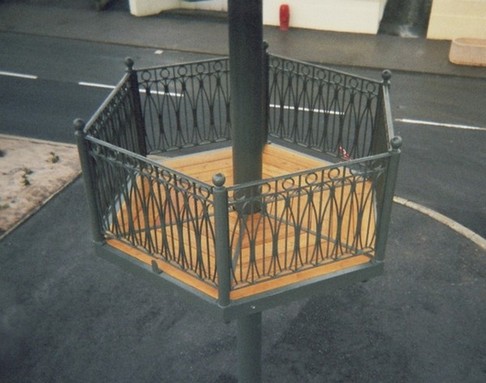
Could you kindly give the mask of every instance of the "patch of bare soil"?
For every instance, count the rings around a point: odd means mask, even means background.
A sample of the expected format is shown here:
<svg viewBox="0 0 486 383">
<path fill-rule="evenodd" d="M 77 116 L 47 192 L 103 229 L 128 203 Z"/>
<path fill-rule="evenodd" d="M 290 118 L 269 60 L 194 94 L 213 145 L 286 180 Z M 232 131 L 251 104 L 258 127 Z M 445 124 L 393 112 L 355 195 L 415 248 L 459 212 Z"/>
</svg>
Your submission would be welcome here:
<svg viewBox="0 0 486 383">
<path fill-rule="evenodd" d="M 64 144 L 5 135 L 0 135 L 0 239 L 44 205 L 47 201 L 75 179 L 81 172 L 77 149 L 75 145 Z"/>
</svg>

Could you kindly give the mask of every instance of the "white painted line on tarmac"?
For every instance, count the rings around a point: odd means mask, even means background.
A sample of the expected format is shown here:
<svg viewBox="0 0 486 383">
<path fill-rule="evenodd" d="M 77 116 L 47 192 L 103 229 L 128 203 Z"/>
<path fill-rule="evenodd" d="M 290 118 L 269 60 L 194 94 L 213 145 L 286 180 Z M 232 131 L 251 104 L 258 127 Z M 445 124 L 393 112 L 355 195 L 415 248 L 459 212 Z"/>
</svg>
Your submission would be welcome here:
<svg viewBox="0 0 486 383">
<path fill-rule="evenodd" d="M 395 196 L 394 198 L 394 202 L 417 211 L 428 216 L 433 219 L 455 231 L 459 234 L 473 242 L 484 250 L 486 250 L 486 239 L 482 237 L 478 234 L 455 221 L 435 211 L 424 206 L 411 201 L 401 197 Z"/>
<path fill-rule="evenodd" d="M 455 124 L 436 122 L 429 121 L 423 120 L 419 120 L 402 118 L 398 118 L 394 121 L 409 124 L 422 125 L 440 127 L 459 129 L 468 130 L 482 131 L 486 131 L 486 128 L 484 127 L 471 126 L 467 125 Z"/>
<path fill-rule="evenodd" d="M 38 79 L 38 76 L 29 74 L 25 74 L 13 72 L 5 71 L 0 71 L 0 75 L 3 76 L 14 77 L 18 78 L 31 79 L 35 80 Z"/>
<path fill-rule="evenodd" d="M 98 83 L 86 82 L 80 81 L 82 82 L 78 82 L 78 85 L 83 86 L 90 87 L 107 89 L 111 89 L 112 90 L 116 88 L 116 86 L 112 85 Z M 184 97 L 184 95 L 179 93 L 175 93 L 171 92 L 167 93 L 163 91 L 150 91 L 150 94 L 159 95 L 168 95 L 174 97 Z M 145 88 L 141 88 L 138 90 L 142 93 L 147 93 L 147 91 Z"/>
<path fill-rule="evenodd" d="M 161 96 L 168 95 L 172 97 L 184 97 L 184 95 L 180 93 L 169 92 L 167 93 L 163 91 L 156 91 L 150 90 L 150 94 L 153 95 L 153 94 L 158 95 L 163 95 Z M 143 88 L 140 88 L 139 91 L 144 93 L 147 94 L 147 89 Z"/>
<path fill-rule="evenodd" d="M 332 115 L 344 115 L 344 112 L 328 110 L 320 109 L 312 109 L 304 107 L 298 107 L 297 110 L 300 111 L 309 112 L 311 111 L 315 113 L 325 114 Z M 285 105 L 281 106 L 276 104 L 270 104 L 269 107 L 272 108 L 282 108 L 286 110 L 293 110 L 296 108 L 293 106 Z"/>
<path fill-rule="evenodd" d="M 78 82 L 78 85 L 82 86 L 98 88 L 109 89 L 115 89 L 115 86 L 111 85 L 97 83 L 87 82 Z"/>
</svg>

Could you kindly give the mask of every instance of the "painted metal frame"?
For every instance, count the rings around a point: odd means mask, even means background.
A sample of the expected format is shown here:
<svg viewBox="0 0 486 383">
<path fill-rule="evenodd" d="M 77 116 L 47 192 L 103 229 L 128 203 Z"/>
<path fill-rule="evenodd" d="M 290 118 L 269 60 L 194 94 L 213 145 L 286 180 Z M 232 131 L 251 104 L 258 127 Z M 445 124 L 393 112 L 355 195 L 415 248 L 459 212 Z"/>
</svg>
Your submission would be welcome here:
<svg viewBox="0 0 486 383">
<path fill-rule="evenodd" d="M 269 55 L 269 137 L 302 148 L 306 148 L 339 162 L 327 169 L 319 169 L 274 179 L 226 187 L 222 176 L 216 176 L 211 186 L 153 163 L 144 156 L 148 152 L 168 152 L 231 139 L 228 117 L 219 119 L 224 128 L 216 126 L 217 107 L 223 107 L 226 114 L 230 100 L 226 83 L 229 70 L 226 59 L 219 59 L 168 67 L 133 70 L 133 61 L 127 60 L 127 74 L 86 126 L 78 119 L 75 126 L 91 216 L 94 240 L 100 255 L 120 262 L 130 269 L 149 271 L 142 274 L 157 282 L 168 282 L 195 297 L 217 315 L 226 321 L 250 314 L 354 281 L 366 280 L 382 272 L 385 248 L 401 145 L 401 139 L 394 137 L 389 100 L 389 73 L 384 71 L 383 82 L 360 78 L 321 67 Z M 268 183 L 285 183 L 286 179 L 315 177 L 319 172 L 342 168 L 347 169 L 353 177 L 372 178 L 373 170 L 369 164 L 379 161 L 381 174 L 376 180 L 374 198 L 377 202 L 378 213 L 376 223 L 375 247 L 369 263 L 235 301 L 229 299 L 232 287 L 230 236 L 228 213 L 234 203 L 230 196 L 242 188 L 260 189 Z M 177 179 L 186 186 L 178 188 L 176 192 L 186 195 L 187 188 L 200 191 L 211 200 L 210 205 L 214 212 L 214 225 L 217 272 L 210 277 L 219 290 L 218 299 L 214 299 L 142 262 L 125 255 L 105 243 L 108 225 L 113 225 L 115 206 L 120 204 L 120 196 L 129 194 L 128 185 L 133 185 L 141 174 L 162 182 Z M 197 125 L 208 121 L 213 124 L 209 136 L 196 135 L 193 141 L 179 141 L 178 145 L 155 146 L 155 142 L 169 142 L 155 139 L 153 115 L 157 115 L 157 127 L 169 127 L 164 110 L 177 116 L 175 131 L 181 131 L 183 123 L 204 117 Z M 302 140 L 318 136 L 310 134 L 319 126 L 328 133 L 320 132 L 321 136 L 336 137 L 323 145 L 315 145 L 318 140 Z M 322 104 L 309 106 L 309 101 L 316 90 Z M 190 104 L 189 119 L 183 120 L 180 111 Z M 366 121 L 368 133 L 361 133 L 357 124 Z M 136 246 L 144 245 L 136 240 L 136 234 L 133 229 L 129 236 Z M 342 148 L 350 142 L 347 159 L 343 158 Z M 172 110 L 159 107 L 168 104 L 167 97 L 172 97 Z M 177 97 L 177 87 L 185 91 L 184 97 Z M 291 111 L 286 107 L 285 101 L 293 99 Z M 152 97 L 160 97 L 164 101 L 157 105 Z M 333 96 L 327 99 L 322 98 L 324 90 Z M 346 113 L 350 113 L 357 118 L 352 120 Z M 155 78 L 155 74 L 162 74 L 161 79 Z M 146 251 L 150 253 L 154 248 L 149 246 Z M 298 125 L 304 120 L 304 127 Z"/>
</svg>

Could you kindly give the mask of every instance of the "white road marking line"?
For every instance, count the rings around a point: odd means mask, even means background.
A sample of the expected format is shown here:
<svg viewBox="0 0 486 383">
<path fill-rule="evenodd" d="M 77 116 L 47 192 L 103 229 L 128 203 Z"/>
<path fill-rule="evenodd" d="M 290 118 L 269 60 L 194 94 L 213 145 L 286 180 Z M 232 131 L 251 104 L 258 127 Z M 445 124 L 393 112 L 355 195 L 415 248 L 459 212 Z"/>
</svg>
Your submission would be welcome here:
<svg viewBox="0 0 486 383">
<path fill-rule="evenodd" d="M 88 82 L 84 82 L 80 81 L 82 82 L 78 82 L 78 85 L 83 86 L 90 87 L 107 89 L 111 89 L 111 90 L 116 88 L 116 86 L 105 84 L 96 83 Z M 174 97 L 184 97 L 184 95 L 179 93 L 174 93 L 172 92 L 166 93 L 162 91 L 155 91 L 151 90 L 150 93 L 152 95 L 168 95 Z M 141 88 L 138 90 L 142 93 L 147 93 L 146 89 L 145 88 Z"/>
<path fill-rule="evenodd" d="M 160 95 L 168 95 L 174 97 L 184 97 L 184 95 L 180 93 L 176 93 L 172 92 L 167 93 L 163 91 L 158 91 L 150 90 L 150 94 L 153 95 L 153 94 Z M 140 88 L 139 91 L 144 93 L 147 94 L 147 90 L 144 88 Z"/>
<path fill-rule="evenodd" d="M 317 113 L 333 115 L 344 115 L 344 112 L 328 110 L 320 109 L 313 109 L 302 107 L 298 107 L 297 110 L 300 111 L 308 112 L 313 111 L 311 112 Z M 289 110 L 293 110 L 296 108 L 295 107 L 287 105 L 283 105 L 283 109 Z M 270 108 L 281 108 L 281 106 L 276 104 L 269 104 Z"/>
<path fill-rule="evenodd" d="M 3 76 L 14 77 L 18 78 L 31 79 L 35 80 L 38 79 L 38 76 L 34 75 L 18 73 L 14 72 L 4 71 L 0 71 L 0 75 Z"/>
<path fill-rule="evenodd" d="M 435 211 L 424 206 L 411 201 L 401 197 L 395 196 L 393 200 L 396 203 L 412 209 L 424 214 L 455 231 L 459 234 L 465 237 L 473 242 L 484 250 L 486 250 L 486 239 L 482 237 L 478 234 L 455 221 Z"/>
<path fill-rule="evenodd" d="M 78 82 L 78 85 L 82 86 L 99 88 L 108 89 L 115 89 L 115 86 L 104 84 L 95 83 L 87 82 Z"/>
<path fill-rule="evenodd" d="M 486 131 L 486 128 L 484 127 L 471 126 L 467 125 L 455 124 L 435 122 L 422 120 L 408 119 L 404 119 L 398 118 L 394 121 L 409 124 L 423 125 L 440 127 L 460 129 L 466 130 L 485 131 Z"/>
</svg>

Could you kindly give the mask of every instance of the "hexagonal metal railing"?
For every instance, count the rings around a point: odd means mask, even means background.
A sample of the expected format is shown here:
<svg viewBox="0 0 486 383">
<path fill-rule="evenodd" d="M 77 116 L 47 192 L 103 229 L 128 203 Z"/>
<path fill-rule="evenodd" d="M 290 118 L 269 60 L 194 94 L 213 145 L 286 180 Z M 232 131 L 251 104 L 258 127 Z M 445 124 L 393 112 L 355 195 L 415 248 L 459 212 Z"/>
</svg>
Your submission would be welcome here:
<svg viewBox="0 0 486 383">
<path fill-rule="evenodd" d="M 76 131 L 91 215 L 94 239 L 100 253 L 137 271 L 146 269 L 145 276 L 177 286 L 229 320 L 353 280 L 364 280 L 381 273 L 401 144 L 401 140 L 393 134 L 389 97 L 390 72 L 383 72 L 383 81 L 377 81 L 277 56 L 266 55 L 267 137 L 277 149 L 268 149 L 268 171 L 263 180 L 233 185 L 229 174 L 216 171 L 212 174 L 187 166 L 188 160 L 198 164 L 209 162 L 208 151 L 219 168 L 227 159 L 225 146 L 231 139 L 229 75 L 229 61 L 225 58 L 168 66 L 134 70 L 132 60 L 127 60 L 127 73 L 88 123 L 76 120 Z M 292 150 L 290 156 L 304 155 L 291 163 L 284 150 Z"/>
</svg>

